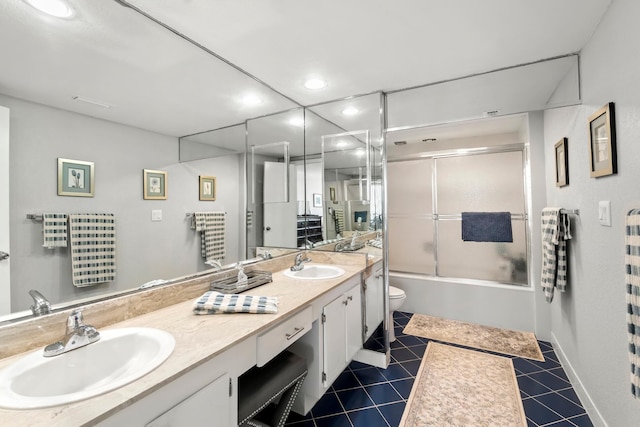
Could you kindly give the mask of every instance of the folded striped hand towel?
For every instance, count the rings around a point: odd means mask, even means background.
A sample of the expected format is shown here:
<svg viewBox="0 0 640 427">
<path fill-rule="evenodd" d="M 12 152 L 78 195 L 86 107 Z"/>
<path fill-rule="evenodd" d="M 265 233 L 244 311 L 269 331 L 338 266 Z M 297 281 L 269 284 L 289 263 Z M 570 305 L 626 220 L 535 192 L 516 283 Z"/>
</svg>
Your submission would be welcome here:
<svg viewBox="0 0 640 427">
<path fill-rule="evenodd" d="M 278 312 L 278 297 L 270 297 L 234 294 L 224 294 L 213 291 L 206 291 L 199 299 L 194 302 L 193 311 L 196 314 L 240 313 L 258 313 L 273 314 Z"/>
<path fill-rule="evenodd" d="M 67 214 L 61 213 L 43 213 L 43 247 L 49 249 L 53 249 L 57 247 L 67 247 L 67 234 L 68 218 Z"/>
</svg>

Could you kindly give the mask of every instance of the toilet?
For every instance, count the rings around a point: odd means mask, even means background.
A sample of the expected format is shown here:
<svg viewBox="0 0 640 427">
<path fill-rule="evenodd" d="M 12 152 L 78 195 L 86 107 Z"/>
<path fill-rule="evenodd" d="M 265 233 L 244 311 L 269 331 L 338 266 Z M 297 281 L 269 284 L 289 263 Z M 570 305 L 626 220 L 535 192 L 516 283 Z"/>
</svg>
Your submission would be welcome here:
<svg viewBox="0 0 640 427">
<path fill-rule="evenodd" d="M 389 332 L 389 343 L 396 341 L 395 333 L 394 329 L 393 312 L 397 310 L 401 307 L 404 302 L 406 298 L 405 292 L 401 289 L 397 288 L 393 286 L 389 286 L 389 301 L 390 317 L 391 326 Z"/>
</svg>

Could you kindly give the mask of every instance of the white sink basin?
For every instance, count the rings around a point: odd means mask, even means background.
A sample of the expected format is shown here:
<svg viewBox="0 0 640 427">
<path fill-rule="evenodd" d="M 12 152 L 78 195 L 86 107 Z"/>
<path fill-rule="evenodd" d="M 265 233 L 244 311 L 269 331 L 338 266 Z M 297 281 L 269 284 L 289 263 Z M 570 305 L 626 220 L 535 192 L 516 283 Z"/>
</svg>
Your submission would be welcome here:
<svg viewBox="0 0 640 427">
<path fill-rule="evenodd" d="M 44 357 L 42 349 L 29 354 L 0 371 L 0 407 L 11 409 L 33 409 L 66 404 L 95 396 L 116 389 L 141 377 L 153 370 L 167 359 L 175 347 L 175 339 L 168 333 L 157 329 L 147 328 L 122 328 L 118 329 L 99 331 L 101 336 L 99 341 L 54 357 Z"/>
<path fill-rule="evenodd" d="M 333 265 L 317 264 L 306 264 L 302 270 L 298 271 L 292 271 L 289 269 L 284 270 L 284 275 L 296 279 L 331 279 L 339 277 L 345 274 L 345 271 L 341 268 Z"/>
</svg>

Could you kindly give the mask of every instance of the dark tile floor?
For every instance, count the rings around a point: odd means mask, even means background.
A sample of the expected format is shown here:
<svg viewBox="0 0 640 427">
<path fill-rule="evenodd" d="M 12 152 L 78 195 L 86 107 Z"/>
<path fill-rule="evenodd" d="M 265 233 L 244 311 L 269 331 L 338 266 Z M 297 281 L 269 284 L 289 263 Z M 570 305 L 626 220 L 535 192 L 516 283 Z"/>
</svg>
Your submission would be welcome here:
<svg viewBox="0 0 640 427">
<path fill-rule="evenodd" d="M 291 413 L 286 426 L 298 427 L 397 427 L 401 418 L 423 355 L 429 340 L 423 338 L 401 334 L 412 313 L 396 312 L 393 317 L 397 339 L 391 346 L 391 363 L 387 369 L 381 369 L 353 361 L 337 379 L 330 389 L 305 417 Z M 529 427 L 586 427 L 592 424 L 558 360 L 550 342 L 538 341 L 545 357 L 545 362 L 538 362 L 513 356 L 514 366 Z M 380 341 L 373 339 L 368 343 L 370 347 L 380 346 Z"/>
</svg>

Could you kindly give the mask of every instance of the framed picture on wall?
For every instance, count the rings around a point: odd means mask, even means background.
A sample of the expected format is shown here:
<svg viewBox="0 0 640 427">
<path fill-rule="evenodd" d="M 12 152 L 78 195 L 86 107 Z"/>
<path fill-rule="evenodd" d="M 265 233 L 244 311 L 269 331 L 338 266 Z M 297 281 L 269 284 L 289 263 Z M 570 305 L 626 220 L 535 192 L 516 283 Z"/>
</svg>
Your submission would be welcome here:
<svg viewBox="0 0 640 427">
<path fill-rule="evenodd" d="M 616 143 L 614 104 L 615 103 L 611 102 L 599 109 L 589 117 L 590 153 L 590 176 L 595 178 L 614 174 L 617 173 Z"/>
<path fill-rule="evenodd" d="M 94 197 L 94 163 L 83 161 L 58 158 L 58 196 Z"/>
<path fill-rule="evenodd" d="M 569 184 L 568 167 L 568 154 L 567 147 L 568 141 L 567 137 L 563 138 L 555 144 L 556 180 L 556 186 L 561 187 L 565 186 Z"/>
<path fill-rule="evenodd" d="M 204 201 L 216 201 L 216 178 L 211 176 L 199 176 L 199 200 Z"/>
<path fill-rule="evenodd" d="M 332 202 L 336 202 L 336 191 L 335 187 L 331 187 L 329 188 L 330 192 L 330 199 Z"/>
<path fill-rule="evenodd" d="M 152 170 L 144 169 L 143 172 L 144 177 L 143 180 L 143 198 L 146 200 L 167 200 L 167 172 L 165 171 Z"/>
<path fill-rule="evenodd" d="M 321 207 L 322 205 L 322 194 L 314 193 L 313 196 L 313 206 L 316 207 Z"/>
</svg>

